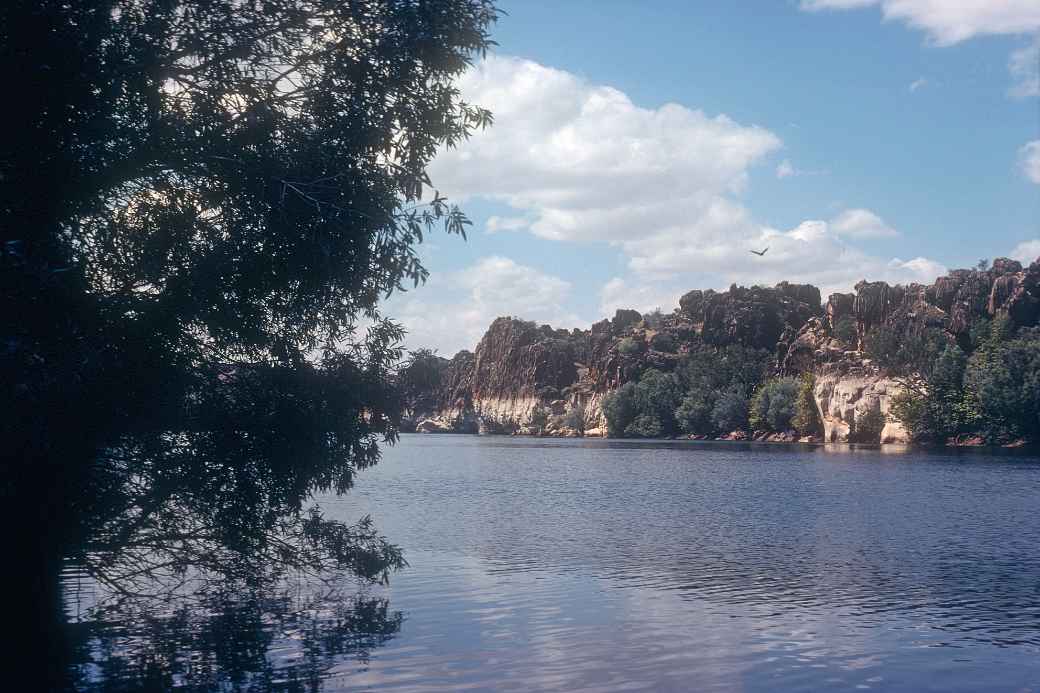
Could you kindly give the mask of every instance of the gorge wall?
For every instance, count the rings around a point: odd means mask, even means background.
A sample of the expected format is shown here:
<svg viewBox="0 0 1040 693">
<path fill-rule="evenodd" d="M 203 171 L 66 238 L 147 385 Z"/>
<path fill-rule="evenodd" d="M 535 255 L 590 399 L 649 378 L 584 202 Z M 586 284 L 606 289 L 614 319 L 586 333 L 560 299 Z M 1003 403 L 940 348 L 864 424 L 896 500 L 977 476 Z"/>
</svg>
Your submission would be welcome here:
<svg viewBox="0 0 1040 693">
<path fill-rule="evenodd" d="M 988 269 L 956 270 L 930 284 L 890 285 L 884 282 L 860 282 L 853 293 L 830 295 L 824 304 L 815 286 L 782 282 L 771 288 L 731 286 L 728 291 L 694 290 L 684 295 L 673 313 L 645 315 L 624 309 L 584 330 L 562 330 L 506 316 L 495 320 L 472 352 L 462 350 L 451 359 L 436 358 L 437 385 L 411 403 L 404 428 L 424 432 L 510 433 L 567 436 L 604 436 L 607 429 L 601 406 L 603 396 L 650 369 L 674 370 L 696 342 L 718 347 L 736 344 L 771 351 L 774 375 L 813 374 L 814 395 L 825 441 L 846 441 L 859 416 L 878 410 L 887 418 L 879 442 L 906 442 L 906 432 L 889 414 L 893 397 L 901 391 L 900 382 L 872 363 L 863 350 L 867 334 L 881 326 L 903 335 L 936 328 L 951 342 L 967 344 L 973 326 L 1004 313 L 1018 326 L 1035 326 L 1040 318 L 1040 259 L 1025 269 L 1016 261 L 1000 258 Z"/>
</svg>

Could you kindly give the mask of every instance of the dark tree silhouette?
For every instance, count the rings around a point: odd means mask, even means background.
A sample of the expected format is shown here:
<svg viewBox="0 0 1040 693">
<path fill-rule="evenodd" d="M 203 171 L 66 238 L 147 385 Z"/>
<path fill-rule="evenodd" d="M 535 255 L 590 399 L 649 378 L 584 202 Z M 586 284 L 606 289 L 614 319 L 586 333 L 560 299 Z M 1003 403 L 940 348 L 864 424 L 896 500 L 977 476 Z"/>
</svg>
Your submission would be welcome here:
<svg viewBox="0 0 1040 693">
<path fill-rule="evenodd" d="M 433 190 L 424 170 L 439 146 L 451 146 L 491 121 L 489 112 L 462 102 L 452 80 L 491 44 L 488 31 L 497 14 L 490 0 L 10 0 L 0 4 L 0 54 L 7 82 L 6 127 L 0 148 L 0 288 L 4 521 L 13 530 L 9 549 L 19 567 L 15 618 L 28 624 L 20 643 L 4 653 L 18 658 L 30 652 L 50 658 L 49 671 L 60 669 L 54 618 L 62 560 L 73 558 L 113 589 L 133 591 L 141 576 L 209 571 L 251 584 L 272 564 L 317 570 L 332 564 L 376 580 L 401 563 L 400 553 L 365 524 L 349 528 L 306 513 L 303 502 L 314 490 L 349 489 L 356 471 L 376 462 L 379 442 L 395 439 L 401 400 L 391 383 L 401 330 L 376 311 L 380 297 L 426 279 L 414 248 L 433 227 L 463 235 L 467 219 Z"/>
</svg>

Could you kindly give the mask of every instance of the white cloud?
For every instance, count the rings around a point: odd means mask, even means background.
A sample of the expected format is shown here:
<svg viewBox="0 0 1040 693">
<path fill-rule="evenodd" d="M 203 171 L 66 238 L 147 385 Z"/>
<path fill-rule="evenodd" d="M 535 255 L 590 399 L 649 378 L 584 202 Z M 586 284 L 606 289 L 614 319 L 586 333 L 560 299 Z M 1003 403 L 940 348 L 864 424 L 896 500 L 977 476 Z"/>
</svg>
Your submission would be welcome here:
<svg viewBox="0 0 1040 693">
<path fill-rule="evenodd" d="M 924 87 L 928 84 L 928 80 L 922 77 L 914 81 L 908 86 L 908 90 L 912 93 Z"/>
<path fill-rule="evenodd" d="M 600 293 L 602 316 L 619 307 L 672 310 L 681 294 L 692 288 L 726 288 L 731 284 L 773 284 L 781 280 L 815 283 L 823 292 L 848 291 L 861 278 L 899 282 L 934 280 L 945 268 L 922 257 L 907 261 L 873 256 L 849 244 L 861 239 L 892 236 L 896 233 L 874 211 L 849 209 L 829 221 L 807 221 L 785 232 L 758 222 L 739 199 L 752 167 L 782 145 L 770 131 L 671 103 L 656 109 L 639 108 L 615 88 L 593 85 L 572 74 L 520 59 L 493 57 L 473 68 L 460 81 L 464 99 L 490 108 L 495 114 L 495 126 L 438 155 L 430 171 L 437 188 L 453 199 L 480 198 L 505 203 L 518 213 L 489 221 L 489 231 L 514 227 L 551 241 L 608 244 L 621 250 L 628 262 L 628 272 L 607 282 Z M 509 313 L 563 327 L 588 324 L 567 307 L 571 288 L 567 282 L 497 256 L 449 277 L 436 290 L 436 301 L 427 295 L 400 303 L 396 312 L 412 332 L 409 343 L 434 346 L 447 353 L 461 347 L 472 348 L 494 316 Z M 763 258 L 748 253 L 769 246 Z M 788 162 L 794 175 L 817 173 L 800 171 Z"/>
<path fill-rule="evenodd" d="M 532 219 L 530 231 L 543 238 L 559 240 L 607 240 L 621 243 L 653 235 L 674 219 L 677 207 L 689 215 L 700 216 L 718 200 L 730 197 L 745 186 L 750 166 L 781 145 L 776 135 L 760 127 L 740 125 L 723 115 L 713 117 L 672 103 L 650 110 L 634 105 L 624 93 L 607 86 L 593 85 L 572 74 L 516 58 L 490 57 L 465 75 L 459 82 L 466 99 L 489 108 L 495 113 L 495 126 L 437 157 L 429 171 L 437 187 L 453 198 L 477 196 L 503 201 Z"/>
<path fill-rule="evenodd" d="M 1010 253 L 1009 257 L 1020 262 L 1024 265 L 1028 265 L 1040 259 L 1040 239 L 1033 239 L 1018 244 Z"/>
<path fill-rule="evenodd" d="M 407 331 L 406 343 L 409 348 L 436 348 L 441 355 L 449 357 L 461 349 L 473 349 L 495 317 L 510 315 L 559 327 L 585 326 L 589 323 L 566 308 L 572 286 L 565 280 L 501 256 L 484 257 L 466 269 L 435 276 L 424 286 L 409 292 L 394 294 L 383 306 L 383 313 L 401 323 Z"/>
<path fill-rule="evenodd" d="M 813 170 L 809 170 L 798 168 L 791 163 L 789 159 L 784 159 L 777 167 L 775 171 L 777 179 L 785 179 L 791 177 L 814 176 L 829 175 L 829 170 L 825 169 Z"/>
<path fill-rule="evenodd" d="M 495 233 L 499 231 L 512 231 L 524 229 L 529 226 L 530 221 L 522 217 L 508 217 L 490 216 L 486 223 L 486 229 L 488 233 Z"/>
<path fill-rule="evenodd" d="M 879 5 L 885 20 L 898 20 L 928 33 L 931 39 L 940 45 L 951 45 L 979 35 L 1010 35 L 1023 34 L 1040 30 L 1040 3 L 1035 0 L 802 0 L 801 8 L 808 11 L 831 10 L 844 10 Z"/>
<path fill-rule="evenodd" d="M 1033 140 L 1022 146 L 1019 150 L 1019 164 L 1023 173 L 1027 179 L 1036 184 L 1040 184 L 1040 140 Z"/>
<path fill-rule="evenodd" d="M 889 226 L 875 213 L 866 209 L 850 209 L 844 211 L 830 222 L 836 234 L 852 238 L 869 238 L 894 237 L 899 235 L 897 231 Z"/>
<path fill-rule="evenodd" d="M 1009 91 L 1010 96 L 1017 98 L 1025 98 L 1040 95 L 1040 36 L 1036 36 L 1032 42 L 1024 47 L 1013 52 L 1009 60 L 1009 70 L 1015 82 Z"/>
</svg>

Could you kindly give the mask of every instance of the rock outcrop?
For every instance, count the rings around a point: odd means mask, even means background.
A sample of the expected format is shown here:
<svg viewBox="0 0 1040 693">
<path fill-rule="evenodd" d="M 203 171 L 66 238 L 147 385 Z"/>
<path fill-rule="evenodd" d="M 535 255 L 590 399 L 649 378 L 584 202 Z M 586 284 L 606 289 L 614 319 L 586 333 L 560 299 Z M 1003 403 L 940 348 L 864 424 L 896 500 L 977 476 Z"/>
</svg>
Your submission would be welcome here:
<svg viewBox="0 0 1040 693">
<path fill-rule="evenodd" d="M 902 384 L 870 362 L 863 351 L 867 335 L 883 327 L 903 336 L 924 330 L 938 330 L 952 342 L 966 343 L 975 324 L 1004 313 L 1018 325 L 1036 325 L 1040 316 L 1040 259 L 1027 268 L 1012 260 L 997 259 L 988 270 L 955 270 L 930 285 L 897 285 L 862 280 L 851 294 L 831 294 L 824 305 L 815 286 L 782 282 L 773 288 L 732 286 L 728 291 L 694 290 L 683 295 L 674 313 L 644 315 L 624 309 L 584 330 L 561 330 L 511 317 L 496 318 L 473 352 L 463 351 L 450 360 L 441 359 L 439 384 L 409 415 L 414 430 L 572 436 L 606 435 L 606 425 L 601 406 L 603 396 L 651 368 L 668 371 L 677 367 L 695 342 L 722 348 L 733 343 L 774 352 L 777 375 L 814 374 L 814 393 L 826 441 L 846 441 L 859 419 L 874 411 L 886 416 L 880 442 L 906 442 L 906 431 L 887 414 Z"/>
</svg>

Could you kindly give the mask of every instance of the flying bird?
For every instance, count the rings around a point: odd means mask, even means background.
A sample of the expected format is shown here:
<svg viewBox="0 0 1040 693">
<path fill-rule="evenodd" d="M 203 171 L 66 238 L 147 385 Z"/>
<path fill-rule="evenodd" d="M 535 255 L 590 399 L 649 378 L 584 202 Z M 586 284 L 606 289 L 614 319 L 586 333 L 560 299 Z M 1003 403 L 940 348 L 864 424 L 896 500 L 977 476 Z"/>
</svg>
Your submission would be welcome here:
<svg viewBox="0 0 1040 693">
<path fill-rule="evenodd" d="M 756 255 L 762 257 L 769 249 L 768 245 L 766 248 L 760 251 L 750 250 L 749 252 Z"/>
</svg>

